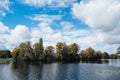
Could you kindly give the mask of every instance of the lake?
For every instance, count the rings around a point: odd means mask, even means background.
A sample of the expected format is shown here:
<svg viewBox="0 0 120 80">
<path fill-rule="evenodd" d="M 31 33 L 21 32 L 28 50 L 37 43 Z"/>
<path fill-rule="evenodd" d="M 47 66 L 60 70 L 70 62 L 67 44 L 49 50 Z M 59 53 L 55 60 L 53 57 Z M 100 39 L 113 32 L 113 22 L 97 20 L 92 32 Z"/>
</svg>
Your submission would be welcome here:
<svg viewBox="0 0 120 80">
<path fill-rule="evenodd" d="M 120 80 L 120 60 L 113 60 L 106 61 L 102 63 L 80 63 L 59 63 L 43 64 L 39 62 L 35 63 L 30 62 L 32 63 L 23 62 L 7 64 L 0 64 L 0 80 Z"/>
</svg>

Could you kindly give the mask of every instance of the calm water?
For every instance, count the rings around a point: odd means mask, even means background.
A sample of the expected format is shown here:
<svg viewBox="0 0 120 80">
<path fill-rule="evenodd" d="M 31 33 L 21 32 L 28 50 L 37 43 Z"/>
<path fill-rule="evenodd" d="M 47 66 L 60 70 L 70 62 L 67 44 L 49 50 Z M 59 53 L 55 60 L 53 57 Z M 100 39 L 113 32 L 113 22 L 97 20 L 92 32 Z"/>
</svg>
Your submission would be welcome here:
<svg viewBox="0 0 120 80">
<path fill-rule="evenodd" d="M 55 63 L 49 64 L 33 63 L 23 63 L 25 62 L 10 64 L 0 64 L 0 80 L 120 80 L 120 60 L 109 60 L 109 63 L 108 61 L 103 63 L 104 64 L 90 63 L 73 63 L 75 64 L 71 63 L 67 64 Z"/>
</svg>

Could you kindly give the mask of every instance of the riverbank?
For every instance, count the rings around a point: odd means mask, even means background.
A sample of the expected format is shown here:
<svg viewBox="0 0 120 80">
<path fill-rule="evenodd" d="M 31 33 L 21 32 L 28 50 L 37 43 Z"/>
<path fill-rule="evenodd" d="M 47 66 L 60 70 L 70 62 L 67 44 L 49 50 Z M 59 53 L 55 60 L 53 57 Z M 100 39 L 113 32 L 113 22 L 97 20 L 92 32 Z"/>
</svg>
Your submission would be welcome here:
<svg viewBox="0 0 120 80">
<path fill-rule="evenodd" d="M 4 58 L 0 59 L 0 64 L 7 64 L 13 61 L 12 58 L 7 58 L 3 59 Z"/>
</svg>

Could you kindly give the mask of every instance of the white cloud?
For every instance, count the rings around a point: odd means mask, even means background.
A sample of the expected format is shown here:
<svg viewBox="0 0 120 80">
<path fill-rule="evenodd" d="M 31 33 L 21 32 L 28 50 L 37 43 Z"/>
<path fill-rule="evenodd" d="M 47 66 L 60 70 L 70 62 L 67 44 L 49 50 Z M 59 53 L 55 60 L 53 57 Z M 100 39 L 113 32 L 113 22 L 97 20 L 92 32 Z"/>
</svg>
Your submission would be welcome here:
<svg viewBox="0 0 120 80">
<path fill-rule="evenodd" d="M 24 25 L 18 25 L 12 30 L 11 30 L 10 34 L 10 38 L 11 40 L 9 41 L 13 41 L 16 42 L 17 41 L 18 43 L 29 39 L 30 37 L 30 33 L 28 27 L 27 27 Z M 17 39 L 18 40 L 16 40 L 16 39 Z"/>
<path fill-rule="evenodd" d="M 6 46 L 7 49 L 12 49 L 17 46 L 21 43 L 25 41 L 31 40 L 30 39 L 31 37 L 30 32 L 27 26 L 23 25 L 17 25 L 15 28 L 10 30 L 10 33 L 9 33 L 7 38 L 5 39 L 7 39 Z"/>
<path fill-rule="evenodd" d="M 85 35 L 86 32 L 86 37 L 89 32 L 85 30 L 77 30 L 79 31 L 75 30 L 71 31 L 67 30 L 68 31 L 64 30 L 54 30 L 50 27 L 48 23 L 42 22 L 39 23 L 37 27 L 31 28 L 31 29 L 24 25 L 17 25 L 14 29 L 10 29 L 1 22 L 0 25 L 1 25 L 0 27 L 3 29 L 0 29 L 2 33 L 0 33 L 0 43 L 1 43 L 0 47 L 3 48 L 11 49 L 18 45 L 22 42 L 29 40 L 33 42 L 33 43 L 38 42 L 38 41 L 41 36 L 44 40 L 45 47 L 47 45 L 54 45 L 54 47 L 56 43 L 61 41 L 69 43 L 69 44 L 73 42 L 74 39 L 74 42 L 78 41 L 79 38 L 78 38 L 80 34 L 82 37 L 82 32 Z"/>
<path fill-rule="evenodd" d="M 9 32 L 9 28 L 6 26 L 1 22 L 0 23 L 0 34 L 3 33 Z"/>
<path fill-rule="evenodd" d="M 56 20 L 61 20 L 62 16 L 63 15 L 53 15 L 41 14 L 34 14 L 32 17 L 28 16 L 26 17 L 28 18 L 35 21 L 43 22 L 48 23 L 52 23 Z"/>
<path fill-rule="evenodd" d="M 52 34 L 53 32 L 53 30 L 51 28 L 48 24 L 48 23 L 41 22 L 41 23 L 38 24 L 38 25 L 40 28 L 42 33 L 47 34 Z"/>
<path fill-rule="evenodd" d="M 17 46 L 21 43 L 29 40 L 30 42 L 31 40 L 32 44 L 38 42 L 41 37 L 42 37 L 44 41 L 44 45 L 45 47 L 49 45 L 51 45 L 55 46 L 57 42 L 67 42 L 65 43 L 70 44 L 74 42 L 75 42 L 79 44 L 81 49 L 84 49 L 90 46 L 96 49 L 97 50 L 99 49 L 103 51 L 114 52 L 115 52 L 117 47 L 118 47 L 118 45 L 114 45 L 114 49 L 114 50 L 109 49 L 113 47 L 113 46 L 108 46 L 107 44 L 101 47 L 98 46 L 98 44 L 104 45 L 103 44 L 98 42 L 95 34 L 91 31 L 87 29 L 83 29 L 75 30 L 77 29 L 70 30 L 72 29 L 68 30 L 55 30 L 51 28 L 52 27 L 48 25 L 50 24 L 44 22 L 40 22 L 37 26 L 37 27 L 30 28 L 24 25 L 17 25 L 14 29 L 10 29 L 1 22 L 0 25 L 2 25 L 2 33 L 0 33 L 0 49 L 8 49 L 12 50 L 13 48 Z"/>
<path fill-rule="evenodd" d="M 120 34 L 119 36 L 120 32 L 120 13 L 119 15 L 120 9 L 120 0 L 108 0 L 110 1 L 104 0 L 83 0 L 79 3 L 75 3 L 72 8 L 72 12 L 74 16 L 82 21 L 95 31 L 97 38 L 99 41 L 111 44 L 120 44 Z"/>
<path fill-rule="evenodd" d="M 61 22 L 60 24 L 62 28 L 63 26 L 63 30 L 69 30 L 73 28 L 74 26 L 72 23 L 64 21 L 65 22 Z"/>
<path fill-rule="evenodd" d="M 2 47 L 2 49 L 6 47 L 5 42 L 6 44 L 7 39 L 5 38 L 9 37 L 7 35 L 9 32 L 9 28 L 6 26 L 1 22 L 0 23 L 0 50 Z"/>
<path fill-rule="evenodd" d="M 9 27 L 4 25 L 1 21 L 0 23 L 0 49 L 10 49 L 10 50 L 17 46 L 21 43 L 25 41 L 26 41 L 30 40 L 31 36 L 30 34 L 30 30 L 28 29 L 29 28 L 24 25 L 18 25 L 13 29 L 9 29 Z"/>
<path fill-rule="evenodd" d="M 48 6 L 53 8 L 54 7 L 55 8 L 68 7 L 70 6 L 78 0 L 22 0 L 22 3 L 27 4 L 30 6 L 39 7 Z"/>
<path fill-rule="evenodd" d="M 5 11 L 10 11 L 9 7 L 10 3 L 10 1 L 8 0 L 0 0 L 0 16 L 5 16 L 6 15 Z"/>
</svg>

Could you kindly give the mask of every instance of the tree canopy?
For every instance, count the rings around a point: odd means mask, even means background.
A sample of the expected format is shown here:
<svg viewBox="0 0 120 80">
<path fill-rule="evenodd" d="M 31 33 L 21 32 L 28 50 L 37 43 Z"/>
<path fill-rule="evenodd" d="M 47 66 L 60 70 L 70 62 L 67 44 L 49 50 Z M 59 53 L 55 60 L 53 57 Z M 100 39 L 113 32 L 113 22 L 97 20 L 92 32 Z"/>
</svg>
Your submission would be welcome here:
<svg viewBox="0 0 120 80">
<path fill-rule="evenodd" d="M 80 52 L 80 48 L 78 44 L 77 43 L 73 43 L 69 45 L 68 45 L 64 42 L 58 42 L 55 47 L 55 48 L 52 46 L 48 46 L 44 49 L 43 43 L 43 39 L 41 37 L 39 41 L 40 42 L 33 44 L 35 45 L 31 45 L 31 42 L 30 41 L 26 41 L 26 42 L 20 44 L 20 45 L 13 49 L 12 53 L 11 54 L 14 60 L 38 60 L 47 62 L 60 61 L 65 61 L 70 62 L 81 61 L 79 60 L 84 61 L 94 61 L 102 59 L 107 59 L 112 58 L 110 59 L 115 59 L 119 58 L 117 54 L 116 55 L 114 54 L 109 55 L 107 52 L 96 51 L 91 47 L 89 47 L 85 50 L 81 50 Z"/>
</svg>

